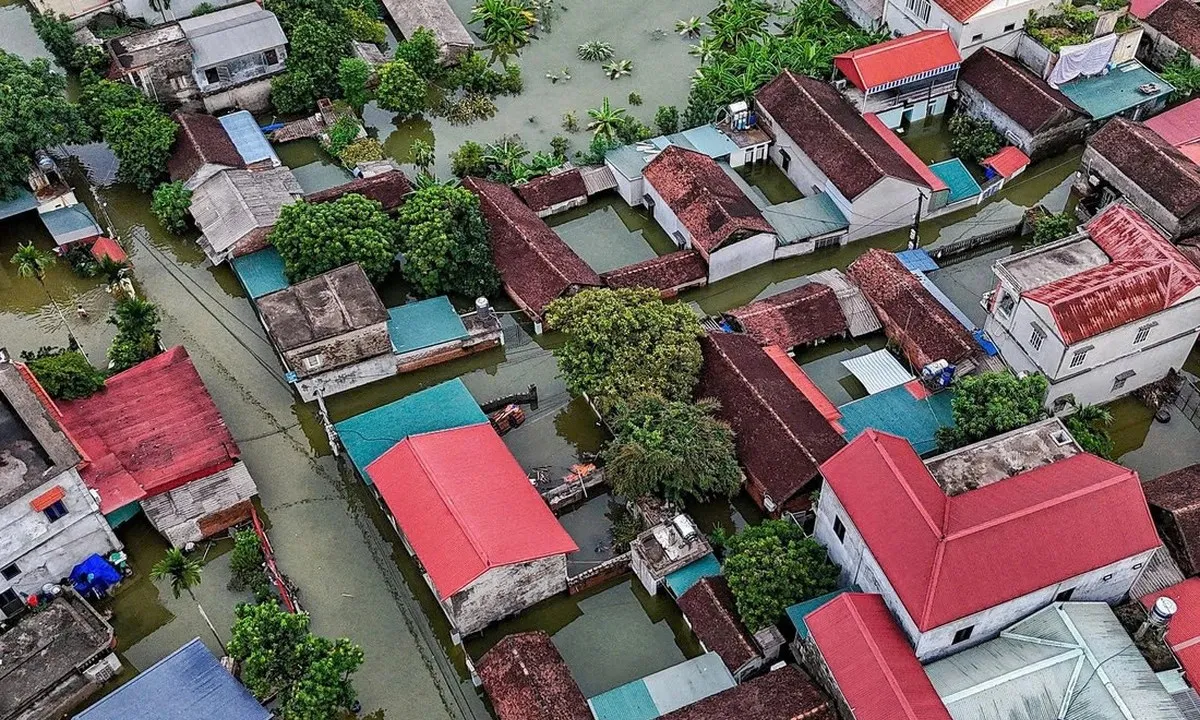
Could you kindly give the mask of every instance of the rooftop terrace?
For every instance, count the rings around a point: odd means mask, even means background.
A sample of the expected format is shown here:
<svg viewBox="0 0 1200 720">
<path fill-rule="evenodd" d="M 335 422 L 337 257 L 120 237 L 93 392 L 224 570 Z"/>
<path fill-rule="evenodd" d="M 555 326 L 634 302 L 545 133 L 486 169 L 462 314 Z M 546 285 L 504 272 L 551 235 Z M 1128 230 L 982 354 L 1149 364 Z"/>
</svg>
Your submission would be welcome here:
<svg viewBox="0 0 1200 720">
<path fill-rule="evenodd" d="M 1077 79 L 1062 85 L 1059 89 L 1063 94 L 1097 120 L 1103 120 L 1143 104 L 1156 100 L 1172 93 L 1175 88 L 1136 60 L 1130 60 L 1110 70 L 1107 74 Z M 1157 86 L 1153 92 L 1143 93 L 1139 88 L 1145 86 Z"/>
<path fill-rule="evenodd" d="M 934 457 L 925 462 L 927 469 L 948 495 L 952 496 L 991 484 L 1078 454 L 1082 451 L 1058 418 L 1051 418 L 987 440 Z"/>
<path fill-rule="evenodd" d="M 1093 241 L 1086 237 L 1075 237 L 1032 249 L 1001 260 L 996 264 L 1011 277 L 1019 290 L 1032 289 L 1107 263 L 1110 257 Z"/>
</svg>

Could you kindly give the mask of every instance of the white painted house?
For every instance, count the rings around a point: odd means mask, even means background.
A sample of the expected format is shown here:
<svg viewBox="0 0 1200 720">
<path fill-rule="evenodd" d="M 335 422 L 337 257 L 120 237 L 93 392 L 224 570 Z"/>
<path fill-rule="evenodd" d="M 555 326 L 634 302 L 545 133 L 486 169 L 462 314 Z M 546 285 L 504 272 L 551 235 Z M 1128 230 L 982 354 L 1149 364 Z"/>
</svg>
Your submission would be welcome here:
<svg viewBox="0 0 1200 720">
<path fill-rule="evenodd" d="M 1054 602 L 1070 601 L 1121 602 L 1160 543 L 1135 471 L 1081 451 L 1058 419 L 1053 418 L 922 462 L 908 441 L 870 428 L 822 465 L 823 482 L 813 534 L 842 570 L 842 584 L 856 584 L 866 592 L 880 593 L 923 663 L 993 638 L 1009 625 Z"/>
<path fill-rule="evenodd" d="M 1046 9 L 1060 4 L 1061 0 L 885 0 L 884 21 L 896 36 L 908 35 L 926 30 L 948 30 L 964 57 L 985 46 L 1010 54 L 1014 54 L 1030 10 L 1043 14 Z"/>
<path fill-rule="evenodd" d="M 1056 413 L 1076 404 L 1104 403 L 1163 377 L 1169 369 L 1181 367 L 1200 334 L 1200 270 L 1135 209 L 1119 202 L 1103 210 L 1084 226 L 1083 233 L 1002 259 L 992 267 L 998 279 L 984 328 L 1009 366 L 1019 372 L 1040 372 L 1048 378 L 1050 385 L 1046 403 Z"/>
</svg>

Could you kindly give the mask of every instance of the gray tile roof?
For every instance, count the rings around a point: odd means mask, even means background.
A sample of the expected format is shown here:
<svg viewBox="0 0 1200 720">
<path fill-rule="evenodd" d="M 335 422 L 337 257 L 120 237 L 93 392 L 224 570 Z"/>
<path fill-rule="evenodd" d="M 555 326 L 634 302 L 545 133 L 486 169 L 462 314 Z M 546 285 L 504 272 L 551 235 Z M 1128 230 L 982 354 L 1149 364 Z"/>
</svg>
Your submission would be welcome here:
<svg viewBox="0 0 1200 720">
<path fill-rule="evenodd" d="M 193 66 L 198 69 L 214 66 L 247 55 L 288 44 L 287 39 L 275 15 L 254 3 L 248 3 L 180 21 L 179 25 L 193 49 Z"/>
</svg>

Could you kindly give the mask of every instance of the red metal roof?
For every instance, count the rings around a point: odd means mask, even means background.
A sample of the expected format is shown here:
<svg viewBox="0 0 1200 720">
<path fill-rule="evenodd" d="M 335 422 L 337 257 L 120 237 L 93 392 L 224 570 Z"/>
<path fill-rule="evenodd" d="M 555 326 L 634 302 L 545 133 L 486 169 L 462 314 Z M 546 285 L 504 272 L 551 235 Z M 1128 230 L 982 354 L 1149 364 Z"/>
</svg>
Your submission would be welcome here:
<svg viewBox="0 0 1200 720">
<path fill-rule="evenodd" d="M 240 454 L 237 446 L 184 347 L 177 346 L 107 379 L 103 391 L 83 399 L 57 403 L 58 421 L 86 455 L 79 471 L 86 484 L 100 494 L 102 512 L 109 513 L 128 504 L 169 491 L 190 482 L 230 467 Z"/>
<path fill-rule="evenodd" d="M 116 262 L 128 262 L 128 256 L 118 242 L 110 238 L 101 236 L 96 239 L 91 246 L 90 250 L 93 256 L 98 260 L 107 257 Z"/>
<path fill-rule="evenodd" d="M 1150 608 L 1159 597 L 1167 596 L 1176 602 L 1178 610 L 1171 620 L 1164 639 L 1192 684 L 1200 683 L 1200 578 L 1193 577 L 1161 591 L 1142 597 L 1140 601 L 1146 608 Z"/>
<path fill-rule="evenodd" d="M 1164 310 L 1191 295 L 1200 287 L 1200 268 L 1191 262 L 1138 212 L 1125 204 L 1114 204 L 1093 218 L 1084 227 L 1092 239 L 1111 259 L 1110 263 L 1094 267 L 1024 292 L 1023 296 L 1047 306 L 1063 339 L 1070 345 Z"/>
<path fill-rule="evenodd" d="M 1011 178 L 1029 165 L 1031 160 L 1025 153 L 1015 146 L 1006 146 L 993 155 L 986 158 L 982 161 L 983 165 L 991 168 L 1002 177 L 1006 179 Z"/>
<path fill-rule="evenodd" d="M 889 612 L 881 595 L 847 592 L 807 615 L 804 621 L 835 682 L 856 720 L 951 720 L 951 716 L 934 688 L 903 633 Z"/>
<path fill-rule="evenodd" d="M 919 32 L 841 54 L 834 57 L 834 66 L 860 90 L 866 91 L 894 81 L 902 80 L 923 73 L 958 64 L 962 60 L 959 51 L 948 30 L 925 30 Z"/>
<path fill-rule="evenodd" d="M 1176 147 L 1195 142 L 1200 140 L 1200 98 L 1197 98 L 1152 117 L 1144 121 L 1144 125 L 1152 130 L 1170 144 Z"/>
<path fill-rule="evenodd" d="M 842 415 L 838 409 L 809 377 L 803 371 L 794 359 L 778 346 L 768 345 L 763 348 L 766 353 L 784 373 L 789 380 L 822 415 L 839 434 L 844 433 L 844 429 L 837 421 L 841 419 Z"/>
<path fill-rule="evenodd" d="M 1160 544 L 1136 472 L 1089 454 L 1078 454 L 948 498 L 907 440 L 869 428 L 821 466 L 822 473 L 867 543 L 918 629 L 926 631 L 1156 547 Z"/>
<path fill-rule="evenodd" d="M 863 118 L 867 123 L 926 184 L 935 192 L 948 190 L 947 184 L 922 162 L 918 156 L 881 120 L 873 113 L 864 113 Z"/>
<path fill-rule="evenodd" d="M 555 518 L 522 469 L 490 424 L 481 424 L 410 436 L 367 465 L 367 472 L 444 601 L 491 569 L 576 551 L 578 547 Z"/>
</svg>

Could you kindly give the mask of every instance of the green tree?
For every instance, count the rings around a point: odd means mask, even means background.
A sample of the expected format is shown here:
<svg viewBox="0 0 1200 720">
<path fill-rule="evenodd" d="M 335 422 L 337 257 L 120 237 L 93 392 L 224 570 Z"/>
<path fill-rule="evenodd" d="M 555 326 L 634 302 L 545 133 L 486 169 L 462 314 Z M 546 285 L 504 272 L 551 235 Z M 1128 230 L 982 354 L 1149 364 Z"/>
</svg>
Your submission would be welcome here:
<svg viewBox="0 0 1200 720">
<path fill-rule="evenodd" d="M 359 42 L 383 45 L 387 40 L 387 28 L 384 24 L 361 9 L 356 7 L 344 7 L 342 11 L 345 25 L 352 39 Z"/>
<path fill-rule="evenodd" d="M 361 163 L 378 161 L 383 159 L 383 147 L 377 139 L 369 137 L 364 137 L 352 142 L 343 149 L 339 156 L 345 166 L 352 168 Z"/>
<path fill-rule="evenodd" d="M 252 529 L 245 529 L 234 532 L 234 546 L 230 554 L 230 563 L 231 575 L 228 585 L 229 590 L 239 591 L 249 589 L 255 592 L 256 597 L 265 596 L 269 593 L 270 583 L 263 568 L 265 559 L 257 533 Z"/>
<path fill-rule="evenodd" d="M 119 109 L 127 109 L 149 104 L 148 100 L 144 94 L 131 84 L 123 82 L 114 82 L 101 78 L 92 71 L 84 71 L 79 78 L 82 90 L 79 100 L 79 106 L 85 119 L 89 122 L 92 129 L 92 139 L 103 139 L 103 124 L 108 112 Z"/>
<path fill-rule="evenodd" d="M 45 272 L 56 263 L 56 256 L 51 252 L 37 248 L 31 241 L 19 246 L 9 261 L 16 267 L 17 275 L 22 278 L 32 278 L 38 282 L 66 328 L 71 347 L 79 347 L 76 337 L 60 306 L 50 293 L 45 281 Z"/>
<path fill-rule="evenodd" d="M 1064 423 L 1071 435 L 1081 447 L 1085 451 L 1107 459 L 1112 459 L 1114 445 L 1108 430 L 1113 421 L 1111 413 L 1106 409 L 1089 404 L 1087 405 L 1075 405 L 1074 412 L 1065 418 Z"/>
<path fill-rule="evenodd" d="M 440 55 L 437 41 L 432 31 L 423 27 L 418 27 L 409 38 L 400 42 L 397 46 L 393 55 L 394 59 L 403 60 L 423 79 L 429 82 L 435 81 L 441 76 L 443 69 L 440 62 Z"/>
<path fill-rule="evenodd" d="M 667 135 L 678 132 L 679 126 L 679 112 L 677 106 L 672 105 L 668 106 L 659 106 L 656 112 L 654 120 L 660 134 Z"/>
<path fill-rule="evenodd" d="M 397 219 L 399 230 L 399 247 L 404 256 L 403 277 L 423 296 L 453 293 L 472 297 L 489 295 L 499 288 L 499 277 L 493 262 L 487 235 L 487 227 L 480 211 L 478 198 L 465 188 L 442 185 L 432 185 L 416 190 L 400 210 Z"/>
<path fill-rule="evenodd" d="M 332 155 L 340 156 L 345 149 L 359 137 L 362 127 L 354 116 L 344 115 L 337 119 L 327 132 L 329 140 L 328 150 Z"/>
<path fill-rule="evenodd" d="M 395 112 L 401 117 L 406 117 L 420 113 L 424 109 L 427 90 L 427 83 L 403 60 L 394 60 L 380 66 L 378 73 L 379 83 L 376 89 L 376 98 L 380 107 Z"/>
<path fill-rule="evenodd" d="M 65 100 L 65 77 L 52 71 L 48 62 L 42 59 L 25 62 L 15 55 L 0 51 L 0 165 L 0 198 L 8 197 L 25 185 L 33 155 L 36 151 L 70 143 L 86 142 L 91 134 L 77 106 Z"/>
<path fill-rule="evenodd" d="M 308 7 L 293 14 L 289 10 L 288 21 L 284 24 L 289 40 L 290 49 L 285 64 L 286 72 L 273 78 L 271 100 L 280 113 L 298 113 L 310 110 L 321 97 L 336 97 L 341 89 L 339 85 L 339 70 L 342 59 L 350 56 L 350 30 L 342 18 L 326 18 L 328 13 Z M 337 12 L 337 3 L 330 3 L 329 10 Z"/>
<path fill-rule="evenodd" d="M 107 319 L 108 323 L 116 326 L 117 331 L 108 352 L 112 372 L 119 372 L 134 366 L 158 354 L 160 343 L 160 332 L 157 326 L 160 318 L 157 307 L 149 301 L 138 298 L 123 298 L 115 304 L 112 315 Z"/>
<path fill-rule="evenodd" d="M 724 548 L 722 572 L 728 580 L 739 616 L 752 633 L 779 621 L 791 605 L 828 593 L 837 588 L 839 568 L 829 560 L 824 548 L 793 522 L 785 520 L 767 520 L 760 524 L 748 526 L 735 534 L 716 538 Z"/>
<path fill-rule="evenodd" d="M 615 108 L 611 106 L 608 97 L 604 97 L 601 106 L 597 108 L 590 109 L 586 112 L 591 119 L 586 128 L 591 131 L 597 136 L 610 140 L 615 139 L 622 125 L 626 111 L 624 108 Z"/>
<path fill-rule="evenodd" d="M 130 182 L 143 191 L 151 191 L 165 173 L 172 147 L 179 128 L 175 122 L 158 108 L 144 103 L 131 108 L 110 110 L 106 112 L 102 127 L 104 140 L 119 160 L 118 177 L 122 182 Z"/>
<path fill-rule="evenodd" d="M 962 113 L 958 113 L 952 117 L 949 123 L 952 150 L 959 157 L 968 161 L 977 162 L 997 152 L 1003 146 L 1003 138 L 988 121 Z"/>
<path fill-rule="evenodd" d="M 1020 378 L 1007 371 L 998 371 L 963 377 L 954 384 L 951 404 L 954 426 L 939 428 L 937 435 L 939 449 L 945 451 L 973 443 L 1022 427 L 1045 417 L 1044 405 L 1048 384 L 1044 376 L 1033 374 Z"/>
<path fill-rule="evenodd" d="M 667 401 L 657 395 L 640 394 L 617 403 L 612 424 L 615 438 L 603 452 L 607 477 L 616 493 L 631 499 L 654 496 L 682 504 L 690 500 L 704 501 L 720 497 L 733 497 L 741 488 L 741 473 L 737 462 L 731 428 L 712 416 L 720 405 L 709 398 L 695 403 L 684 401 Z"/>
<path fill-rule="evenodd" d="M 72 400 L 90 396 L 104 387 L 104 375 L 98 370 L 78 351 L 69 351 L 59 348 L 49 352 L 41 353 L 27 360 L 27 367 L 50 396 L 59 400 Z"/>
<path fill-rule="evenodd" d="M 173 595 L 177 600 L 185 591 L 196 604 L 198 611 L 223 650 L 225 646 L 194 593 L 194 588 L 201 584 L 202 576 L 202 564 L 198 561 L 188 557 L 178 548 L 169 548 L 163 558 L 153 565 L 151 572 L 151 578 L 156 581 L 167 580 Z"/>
<path fill-rule="evenodd" d="M 285 273 L 291 282 L 296 283 L 352 262 L 357 262 L 372 281 L 381 281 L 391 271 L 396 250 L 396 226 L 383 210 L 379 202 L 352 193 L 330 202 L 316 203 L 298 202 L 284 206 L 268 239 L 283 258 Z"/>
<path fill-rule="evenodd" d="M 359 111 L 372 99 L 372 94 L 368 86 L 371 74 L 370 66 L 362 59 L 354 57 L 347 57 L 340 61 L 338 71 L 338 81 L 344 100 Z"/>
<path fill-rule="evenodd" d="M 331 640 L 311 634 L 309 616 L 305 613 L 286 613 L 273 599 L 261 604 L 242 604 L 237 607 L 228 653 L 241 664 L 243 682 L 260 700 L 278 693 L 278 709 L 283 720 L 321 720 L 336 717 L 340 709 L 349 708 L 356 697 L 350 677 L 361 665 L 364 658 L 362 650 L 347 639 Z"/>
<path fill-rule="evenodd" d="M 1070 211 L 1057 214 L 1041 214 L 1035 219 L 1033 236 L 1030 245 L 1037 246 L 1053 242 L 1075 233 L 1078 221 Z"/>
<path fill-rule="evenodd" d="M 74 32 L 69 24 L 69 18 L 62 14 L 57 15 L 35 11 L 32 15 L 32 20 L 35 31 L 47 49 L 54 57 L 60 66 L 66 69 L 74 69 L 75 53 L 79 45 L 74 38 Z"/>
<path fill-rule="evenodd" d="M 640 392 L 656 393 L 669 400 L 689 400 L 701 366 L 699 338 L 704 334 L 695 315 L 681 303 L 664 303 L 655 289 L 586 289 L 572 296 L 554 301 L 547 310 L 546 319 L 549 326 L 566 334 L 566 342 L 554 351 L 569 390 L 575 394 L 586 393 L 606 413 L 620 398 L 628 398 Z"/>
<path fill-rule="evenodd" d="M 410 154 L 414 165 L 420 170 L 422 174 L 428 174 L 436 159 L 434 146 L 426 140 L 419 138 L 415 138 L 411 144 L 410 149 Z"/>
<path fill-rule="evenodd" d="M 186 231 L 189 226 L 188 212 L 191 204 L 192 191 L 181 181 L 160 184 L 154 191 L 152 198 L 151 210 L 169 232 L 178 234 Z"/>
<path fill-rule="evenodd" d="M 470 176 L 484 177 L 487 173 L 488 167 L 485 157 L 485 148 L 477 142 L 468 140 L 450 153 L 451 170 L 454 175 L 460 178 Z"/>
</svg>

